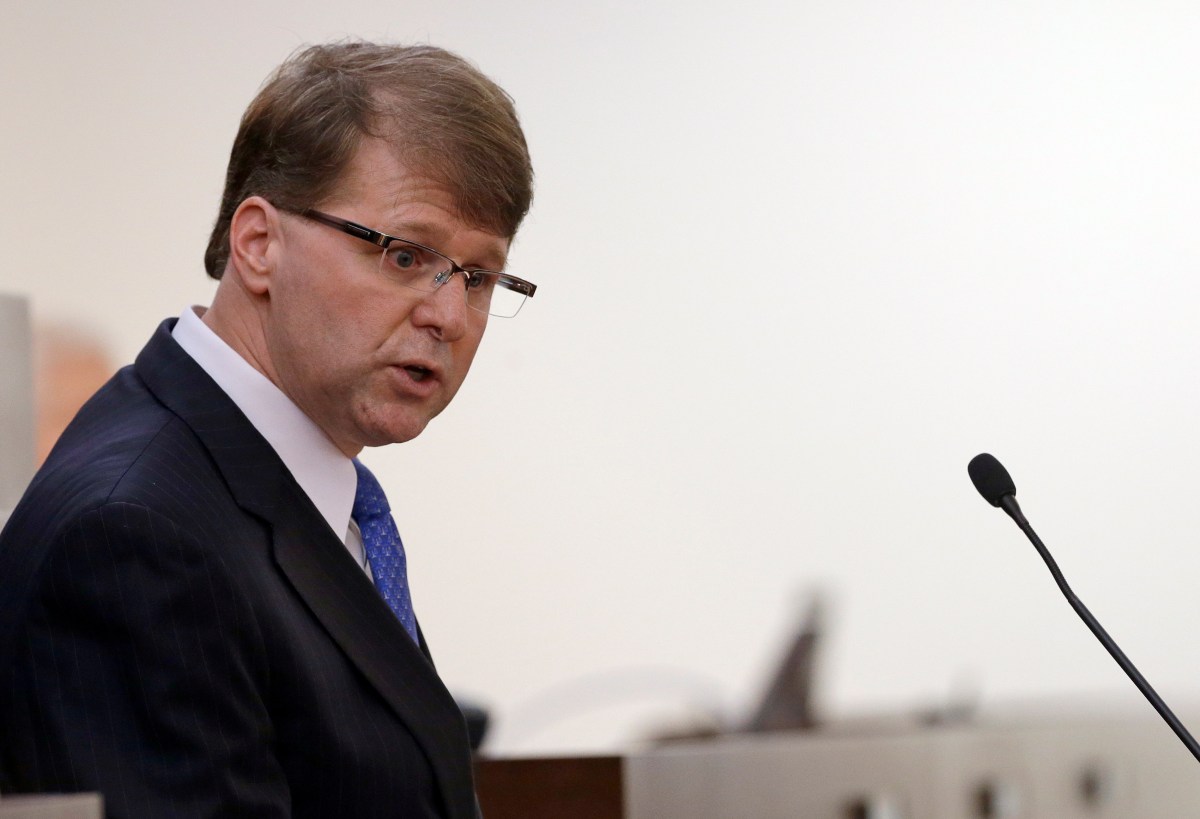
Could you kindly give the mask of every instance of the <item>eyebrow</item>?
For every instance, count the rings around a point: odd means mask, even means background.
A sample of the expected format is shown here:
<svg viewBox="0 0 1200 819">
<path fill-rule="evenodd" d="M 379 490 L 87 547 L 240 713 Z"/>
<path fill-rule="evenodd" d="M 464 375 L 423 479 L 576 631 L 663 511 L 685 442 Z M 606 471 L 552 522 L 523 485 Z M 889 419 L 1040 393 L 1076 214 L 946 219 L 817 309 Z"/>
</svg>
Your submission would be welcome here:
<svg viewBox="0 0 1200 819">
<path fill-rule="evenodd" d="M 444 242 L 447 238 L 447 231 L 435 223 L 420 221 L 410 222 L 388 222 L 388 227 L 383 231 L 390 235 L 397 236 L 433 246 L 440 242 Z"/>
</svg>

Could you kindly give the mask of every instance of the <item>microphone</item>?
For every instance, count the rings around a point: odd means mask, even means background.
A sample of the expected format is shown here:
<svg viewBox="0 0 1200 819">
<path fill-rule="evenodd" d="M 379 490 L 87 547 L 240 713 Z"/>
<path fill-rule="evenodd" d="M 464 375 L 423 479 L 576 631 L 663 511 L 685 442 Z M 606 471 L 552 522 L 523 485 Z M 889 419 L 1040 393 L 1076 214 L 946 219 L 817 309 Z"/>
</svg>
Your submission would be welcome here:
<svg viewBox="0 0 1200 819">
<path fill-rule="evenodd" d="M 1002 508 L 1017 524 L 1026 535 L 1043 559 L 1068 602 L 1104 647 L 1197 760 L 1200 761 L 1200 746 L 1171 710 L 1070 588 L 1052 556 L 1023 515 L 1015 498 L 1016 489 L 1012 479 L 1007 471 L 994 456 L 983 452 L 971 460 L 968 466 L 968 474 L 979 493 L 992 505 Z"/>
</svg>

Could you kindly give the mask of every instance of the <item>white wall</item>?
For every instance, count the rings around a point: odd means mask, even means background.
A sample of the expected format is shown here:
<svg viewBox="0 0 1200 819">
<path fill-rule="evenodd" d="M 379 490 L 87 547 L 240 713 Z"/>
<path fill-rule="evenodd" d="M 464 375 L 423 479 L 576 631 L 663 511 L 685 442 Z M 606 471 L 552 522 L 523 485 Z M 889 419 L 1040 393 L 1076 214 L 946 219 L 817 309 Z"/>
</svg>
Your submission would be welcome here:
<svg viewBox="0 0 1200 819">
<path fill-rule="evenodd" d="M 1200 9 L 1172 2 L 744 2 L 736 3 L 385 2 L 30 3 L 0 2 L 1 289 L 30 294 L 36 317 L 89 322 L 129 361 L 161 318 L 211 296 L 200 263 L 238 116 L 268 71 L 299 44 L 347 35 L 433 41 L 468 55 L 516 96 L 539 171 L 536 203 L 510 264 L 542 288 L 517 321 L 493 322 L 471 379 L 455 404 L 418 442 L 369 454 L 400 510 L 419 610 L 448 684 L 494 706 L 496 751 L 613 747 L 690 706 L 739 715 L 757 694 L 807 587 L 827 587 L 838 608 L 821 689 L 828 714 L 934 705 L 966 690 L 987 703 L 1081 693 L 1134 699 L 1131 686 L 1068 609 L 1032 550 L 1004 516 L 978 499 L 965 474 L 968 458 L 989 449 L 1013 470 L 1024 506 L 1083 598 L 1167 698 L 1200 694 L 1196 583 L 1197 333 L 1200 189 Z"/>
</svg>

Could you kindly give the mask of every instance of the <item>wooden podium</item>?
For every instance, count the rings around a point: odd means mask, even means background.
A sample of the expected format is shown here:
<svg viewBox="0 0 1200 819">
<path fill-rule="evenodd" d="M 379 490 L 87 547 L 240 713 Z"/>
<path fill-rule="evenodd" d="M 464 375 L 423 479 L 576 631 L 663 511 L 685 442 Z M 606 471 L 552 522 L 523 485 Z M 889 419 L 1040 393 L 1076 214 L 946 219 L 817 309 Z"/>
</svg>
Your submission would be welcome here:
<svg viewBox="0 0 1200 819">
<path fill-rule="evenodd" d="M 1195 760 L 1153 713 L 1133 712 L 1129 717 L 992 721 L 928 727 L 829 729 L 792 733 L 735 736 L 671 745 L 618 757 L 483 759 L 477 763 L 477 785 L 485 819 L 854 819 L 1170 819 L 1200 815 L 1200 771 Z"/>
<path fill-rule="evenodd" d="M 477 791 L 485 819 L 622 819 L 626 816 L 624 804 L 623 758 L 615 756 L 575 758 L 481 759 L 475 765 Z"/>
<path fill-rule="evenodd" d="M 4 797 L 0 794 L 0 819 L 103 819 L 103 801 L 100 795 L 95 793 L 84 794 L 17 796 Z"/>
</svg>

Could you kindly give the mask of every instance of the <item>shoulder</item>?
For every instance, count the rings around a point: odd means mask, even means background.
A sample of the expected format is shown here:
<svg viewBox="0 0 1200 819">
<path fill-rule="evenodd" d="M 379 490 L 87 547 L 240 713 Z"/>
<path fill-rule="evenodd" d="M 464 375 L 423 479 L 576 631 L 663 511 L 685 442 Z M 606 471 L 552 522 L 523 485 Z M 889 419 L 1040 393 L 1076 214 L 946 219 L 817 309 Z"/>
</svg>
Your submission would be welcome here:
<svg viewBox="0 0 1200 819">
<path fill-rule="evenodd" d="M 191 428 L 155 398 L 132 368 L 124 368 L 81 409 L 31 483 L 0 535 L 0 592 L 19 596 L 16 584 L 32 584 L 55 554 L 70 562 L 103 549 L 125 548 L 144 551 L 168 537 L 172 542 L 203 541 L 207 520 L 226 518 L 233 506 L 207 451 Z"/>
<path fill-rule="evenodd" d="M 37 530 L 39 537 L 53 537 L 55 527 L 110 502 L 128 502 L 168 513 L 185 493 L 185 486 L 197 486 L 216 474 L 208 454 L 194 432 L 180 418 L 161 404 L 130 368 L 123 369 L 80 410 L 35 477 L 14 513 L 9 524 Z"/>
</svg>

